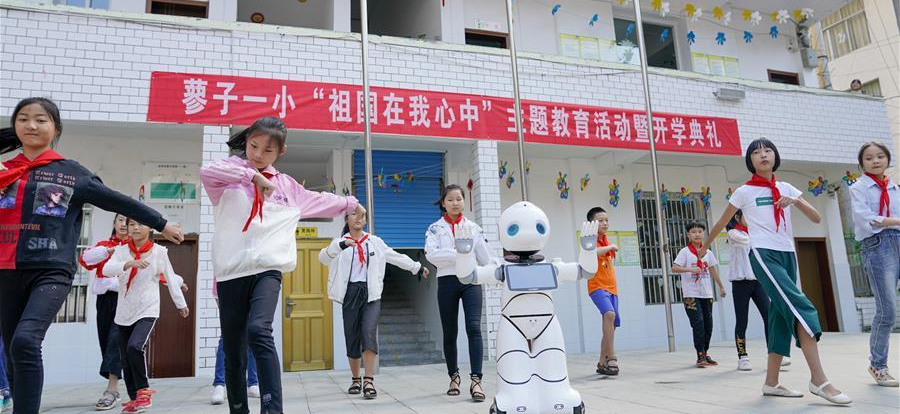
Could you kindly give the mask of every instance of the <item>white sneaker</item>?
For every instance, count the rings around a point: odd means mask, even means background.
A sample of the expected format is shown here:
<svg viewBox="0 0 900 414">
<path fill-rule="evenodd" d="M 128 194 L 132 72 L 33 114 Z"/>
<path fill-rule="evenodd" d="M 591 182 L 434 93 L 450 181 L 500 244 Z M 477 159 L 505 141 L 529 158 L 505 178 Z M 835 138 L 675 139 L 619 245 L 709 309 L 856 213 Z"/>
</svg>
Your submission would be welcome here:
<svg viewBox="0 0 900 414">
<path fill-rule="evenodd" d="M 773 396 L 794 398 L 798 398 L 803 396 L 802 392 L 797 391 L 789 389 L 780 384 L 773 387 L 764 384 L 762 388 L 762 392 L 764 396 Z"/>
<path fill-rule="evenodd" d="M 824 388 L 831 384 L 830 381 L 827 381 L 816 387 L 811 381 L 809 384 L 809 391 L 814 394 L 834 404 L 841 405 L 846 405 L 852 403 L 852 399 L 848 396 L 842 392 L 837 395 L 832 396 L 825 392 Z"/>
<path fill-rule="evenodd" d="M 739 358 L 738 367 L 737 369 L 740 371 L 751 371 L 752 367 L 748 356 L 743 356 Z"/>
<path fill-rule="evenodd" d="M 877 384 L 884 387 L 896 387 L 900 386 L 900 382 L 889 374 L 888 369 L 886 368 L 878 370 L 870 366 L 868 370 L 870 374 L 875 379 Z"/>
<path fill-rule="evenodd" d="M 224 385 L 216 385 L 213 390 L 210 400 L 211 405 L 218 405 L 223 404 L 226 398 L 226 391 Z"/>
<path fill-rule="evenodd" d="M 253 398 L 260 398 L 260 390 L 258 385 L 254 385 L 249 387 L 248 388 L 248 397 Z"/>
<path fill-rule="evenodd" d="M 791 365 L 791 359 L 788 357 L 783 357 L 781 364 L 782 367 Z"/>
</svg>

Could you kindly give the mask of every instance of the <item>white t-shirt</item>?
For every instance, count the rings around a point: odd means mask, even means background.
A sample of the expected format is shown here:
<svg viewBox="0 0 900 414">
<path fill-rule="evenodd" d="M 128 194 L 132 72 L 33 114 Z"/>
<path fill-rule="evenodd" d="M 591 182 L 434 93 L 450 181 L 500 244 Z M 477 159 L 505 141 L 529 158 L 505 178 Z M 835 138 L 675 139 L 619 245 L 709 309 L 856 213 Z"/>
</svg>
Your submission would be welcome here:
<svg viewBox="0 0 900 414">
<path fill-rule="evenodd" d="M 795 252 L 793 237 L 791 207 L 784 208 L 785 215 L 779 228 L 776 232 L 772 191 L 766 187 L 743 185 L 735 190 L 729 200 L 730 204 L 742 210 L 743 216 L 747 223 L 749 232 L 751 248 L 760 248 L 788 252 Z M 794 198 L 801 196 L 802 192 L 789 183 L 778 181 L 776 185 L 782 195 Z"/>
<path fill-rule="evenodd" d="M 713 292 L 709 268 L 719 264 L 711 250 L 707 252 L 702 261 L 707 264 L 701 273 L 681 273 L 681 282 L 683 297 L 702 298 L 713 298 Z M 675 264 L 682 267 L 697 267 L 697 256 L 692 253 L 688 247 L 684 247 L 679 252 L 674 261 Z"/>
<path fill-rule="evenodd" d="M 368 278 L 368 263 L 370 252 L 370 243 L 368 239 L 362 243 L 362 248 L 365 253 L 366 258 L 366 262 L 360 262 L 357 247 L 352 245 L 349 249 L 352 249 L 351 274 L 349 281 L 352 282 L 366 282 Z"/>
</svg>

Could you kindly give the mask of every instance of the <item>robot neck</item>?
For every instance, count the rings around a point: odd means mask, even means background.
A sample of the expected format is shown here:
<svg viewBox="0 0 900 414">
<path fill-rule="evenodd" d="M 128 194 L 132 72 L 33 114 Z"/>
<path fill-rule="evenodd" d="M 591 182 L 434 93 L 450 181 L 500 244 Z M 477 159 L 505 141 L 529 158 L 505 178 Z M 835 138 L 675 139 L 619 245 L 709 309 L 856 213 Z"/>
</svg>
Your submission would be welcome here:
<svg viewBox="0 0 900 414">
<path fill-rule="evenodd" d="M 525 263 L 525 264 L 542 262 L 545 257 L 535 254 L 539 251 L 526 251 L 524 252 L 509 252 L 513 253 L 504 257 L 505 260 L 512 263 Z"/>
</svg>

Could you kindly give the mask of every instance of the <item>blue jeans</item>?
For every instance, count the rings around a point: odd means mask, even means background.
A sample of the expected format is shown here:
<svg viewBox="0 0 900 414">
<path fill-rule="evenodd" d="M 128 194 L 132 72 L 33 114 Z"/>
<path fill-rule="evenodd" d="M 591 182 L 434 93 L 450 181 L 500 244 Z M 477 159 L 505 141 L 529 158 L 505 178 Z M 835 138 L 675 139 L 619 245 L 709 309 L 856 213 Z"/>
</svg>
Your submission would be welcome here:
<svg viewBox="0 0 900 414">
<path fill-rule="evenodd" d="M 2 340 L 2 336 L 0 336 L 0 396 L 5 397 L 4 391 L 9 391 L 9 384 L 6 375 L 6 363 L 5 348 Z"/>
<path fill-rule="evenodd" d="M 898 282 L 900 275 L 900 231 L 892 229 L 887 229 L 863 240 L 861 251 L 866 271 L 875 299 L 876 311 L 872 323 L 870 338 L 870 364 L 876 369 L 886 369 L 889 349 L 889 337 L 896 320 L 896 298 Z"/>
<path fill-rule="evenodd" d="M 225 356 L 223 348 L 223 343 L 220 335 L 217 348 L 216 357 L 215 371 L 213 385 L 215 386 L 220 385 L 225 386 L 225 371 L 224 362 Z M 252 350 L 248 349 L 248 386 L 253 386 L 258 385 L 258 378 L 256 362 L 252 354 Z"/>
</svg>

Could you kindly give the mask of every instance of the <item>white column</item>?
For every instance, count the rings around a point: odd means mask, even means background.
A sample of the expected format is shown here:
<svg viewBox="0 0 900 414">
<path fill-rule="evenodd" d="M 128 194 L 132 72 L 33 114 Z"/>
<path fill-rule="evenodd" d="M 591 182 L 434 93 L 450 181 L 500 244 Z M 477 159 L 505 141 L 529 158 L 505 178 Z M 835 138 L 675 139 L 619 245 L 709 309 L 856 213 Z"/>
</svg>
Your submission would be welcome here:
<svg viewBox="0 0 900 414">
<path fill-rule="evenodd" d="M 857 312 L 849 262 L 845 245 L 839 205 L 836 195 L 828 195 L 823 201 L 824 206 L 823 222 L 827 229 L 827 246 L 831 262 L 832 278 L 832 283 L 835 293 L 835 305 L 839 320 L 840 330 L 844 332 L 860 332 L 861 329 Z M 844 187 L 840 191 L 845 191 Z"/>
<path fill-rule="evenodd" d="M 211 254 L 211 244 L 215 228 L 213 216 L 213 207 L 204 189 L 201 189 L 201 208 L 197 284 L 197 313 L 195 334 L 196 352 L 196 372 L 198 376 L 205 374 L 211 374 L 215 364 L 216 349 L 220 333 L 219 326 L 218 309 L 212 295 L 213 272 Z M 226 143 L 229 137 L 229 128 L 224 126 L 203 126 L 202 160 L 204 164 L 228 157 L 229 151 Z"/>
<path fill-rule="evenodd" d="M 473 190 L 474 218 L 476 222 L 480 224 L 490 245 L 498 256 L 502 255 L 502 249 L 499 242 L 498 223 L 501 212 L 500 187 L 500 182 L 498 174 L 498 150 L 496 141 L 478 140 L 473 144 L 473 176 L 474 186 Z M 485 288 L 485 296 L 483 318 L 483 324 L 487 358 L 494 359 L 496 352 L 496 334 L 500 316 L 500 300 L 501 288 Z"/>
</svg>

